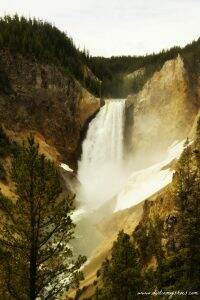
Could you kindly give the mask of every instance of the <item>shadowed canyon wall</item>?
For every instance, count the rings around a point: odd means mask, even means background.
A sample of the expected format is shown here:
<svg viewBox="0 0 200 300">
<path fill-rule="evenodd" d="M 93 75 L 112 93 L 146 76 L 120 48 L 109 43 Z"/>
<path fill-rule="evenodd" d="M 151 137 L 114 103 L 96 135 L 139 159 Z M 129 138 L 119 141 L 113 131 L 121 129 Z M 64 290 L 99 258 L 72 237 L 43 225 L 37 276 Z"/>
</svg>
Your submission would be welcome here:
<svg viewBox="0 0 200 300">
<path fill-rule="evenodd" d="M 49 65 L 44 65 L 29 61 L 20 55 L 11 55 L 7 49 L 0 52 L 0 58 L 1 70 L 9 88 L 6 91 L 0 90 L 0 115 L 1 123 L 8 129 L 18 133 L 33 131 L 42 135 L 45 139 L 46 143 L 56 148 L 60 154 L 63 161 L 65 161 L 74 168 L 80 151 L 79 144 L 81 131 L 87 119 L 99 109 L 99 100 L 93 96 L 86 90 L 72 77 L 65 74 L 64 69 Z"/>
</svg>

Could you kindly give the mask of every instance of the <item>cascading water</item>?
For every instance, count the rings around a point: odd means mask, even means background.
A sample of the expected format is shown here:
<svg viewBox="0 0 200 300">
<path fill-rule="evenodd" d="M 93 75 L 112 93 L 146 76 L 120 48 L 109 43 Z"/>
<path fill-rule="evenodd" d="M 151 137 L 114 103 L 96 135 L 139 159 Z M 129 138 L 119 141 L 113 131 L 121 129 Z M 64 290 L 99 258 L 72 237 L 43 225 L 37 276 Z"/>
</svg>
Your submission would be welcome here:
<svg viewBox="0 0 200 300">
<path fill-rule="evenodd" d="M 107 100 L 104 105 L 100 110 L 95 119 L 90 123 L 86 138 L 82 147 L 82 156 L 78 166 L 78 178 L 81 183 L 81 187 L 79 193 L 79 200 L 87 210 L 97 208 L 117 194 L 122 186 L 124 181 L 123 158 L 123 138 L 124 124 L 125 104 L 125 100 Z"/>
<path fill-rule="evenodd" d="M 95 225 L 103 219 L 109 216 L 113 213 L 133 206 L 149 197 L 171 182 L 173 173 L 169 166 L 170 162 L 179 157 L 182 151 L 184 141 L 180 143 L 176 142 L 167 149 L 164 159 L 158 157 L 158 161 L 154 164 L 138 170 L 132 169 L 137 162 L 133 154 L 131 164 L 127 166 L 128 159 L 124 157 L 124 142 L 125 104 L 125 100 L 108 100 L 100 110 L 95 119 L 93 119 L 89 126 L 86 138 L 83 143 L 82 148 L 82 156 L 78 166 L 78 178 L 81 183 L 77 192 L 77 197 L 81 205 L 78 208 L 73 214 L 73 218 L 76 223 L 76 238 L 73 245 L 79 255 L 81 253 L 89 257 L 97 246 L 101 243 L 104 238 L 102 234 Z"/>
</svg>

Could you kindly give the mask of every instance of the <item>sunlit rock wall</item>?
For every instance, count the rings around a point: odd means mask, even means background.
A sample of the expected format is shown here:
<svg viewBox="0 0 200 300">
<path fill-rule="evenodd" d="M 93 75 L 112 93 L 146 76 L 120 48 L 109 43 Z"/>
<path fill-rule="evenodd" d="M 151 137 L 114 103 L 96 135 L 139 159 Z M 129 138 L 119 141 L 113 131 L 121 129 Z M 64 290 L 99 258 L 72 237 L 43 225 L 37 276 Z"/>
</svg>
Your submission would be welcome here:
<svg viewBox="0 0 200 300">
<path fill-rule="evenodd" d="M 198 105 L 193 100 L 190 91 L 189 80 L 183 60 L 179 55 L 176 59 L 167 61 L 163 66 L 161 70 L 155 73 L 147 82 L 139 93 L 128 97 L 127 106 L 127 113 L 130 119 L 131 110 L 133 123 L 128 125 L 126 129 L 129 134 L 129 153 L 131 157 L 134 155 L 136 164 L 143 165 L 154 162 L 160 159 L 166 150 L 174 141 L 184 139 L 189 133 L 198 110 Z"/>
</svg>

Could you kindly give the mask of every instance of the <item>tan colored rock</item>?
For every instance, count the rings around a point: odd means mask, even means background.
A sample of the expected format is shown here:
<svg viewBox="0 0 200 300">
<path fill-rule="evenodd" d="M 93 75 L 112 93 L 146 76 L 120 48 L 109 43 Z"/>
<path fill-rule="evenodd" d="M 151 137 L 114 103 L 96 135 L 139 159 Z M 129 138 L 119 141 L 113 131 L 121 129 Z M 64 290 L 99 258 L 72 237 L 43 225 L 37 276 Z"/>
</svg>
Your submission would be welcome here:
<svg viewBox="0 0 200 300">
<path fill-rule="evenodd" d="M 138 77 L 140 77 L 144 75 L 145 73 L 145 68 L 141 68 L 137 70 L 131 73 L 130 73 L 127 75 L 125 77 L 126 80 L 133 80 L 137 78 Z"/>
<path fill-rule="evenodd" d="M 69 75 L 61 68 L 51 65 L 39 64 L 17 54 L 13 55 L 7 50 L 1 50 L 0 54 L 8 79 L 13 91 L 11 95 L 5 96 L 1 96 L 0 107 L 0 119 L 2 124 L 8 129 L 14 132 L 18 135 L 33 131 L 44 139 L 43 148 L 48 152 L 44 144 L 49 145 L 52 149 L 56 149 L 62 162 L 65 162 L 75 169 L 77 160 L 80 154 L 81 135 L 87 120 L 100 108 L 100 103 L 98 99 L 93 96 L 81 86 L 82 85 Z M 92 72 L 87 76 L 92 76 Z"/>
<path fill-rule="evenodd" d="M 140 69 L 128 74 L 128 75 L 125 76 L 125 79 L 130 80 L 134 80 L 135 78 L 143 76 L 145 73 L 145 68 L 140 68 Z"/>
<path fill-rule="evenodd" d="M 132 148 L 132 152 L 139 156 L 139 152 L 144 164 L 148 162 L 146 157 L 150 158 L 149 163 L 157 160 L 158 156 L 162 154 L 174 141 L 184 139 L 188 135 L 194 120 L 197 110 L 189 96 L 189 86 L 187 73 L 184 64 L 183 60 L 179 55 L 176 59 L 167 61 L 160 71 L 154 73 L 151 79 L 147 81 L 142 90 L 138 94 L 128 97 L 127 105 L 133 104 L 134 107 L 133 118 L 134 125 L 131 131 Z"/>
<path fill-rule="evenodd" d="M 78 104 L 78 113 L 80 120 L 81 125 L 83 125 L 89 117 L 95 113 L 100 107 L 100 100 L 95 97 L 91 94 L 85 89 L 83 89 L 82 93 L 82 97 L 80 97 Z"/>
</svg>

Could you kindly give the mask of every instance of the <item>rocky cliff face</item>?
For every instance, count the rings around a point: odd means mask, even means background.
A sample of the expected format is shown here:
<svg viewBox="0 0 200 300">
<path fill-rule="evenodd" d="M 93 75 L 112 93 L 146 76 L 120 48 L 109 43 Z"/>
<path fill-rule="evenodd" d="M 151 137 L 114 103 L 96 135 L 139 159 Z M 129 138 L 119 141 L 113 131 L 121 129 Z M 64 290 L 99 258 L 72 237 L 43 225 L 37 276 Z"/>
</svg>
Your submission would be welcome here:
<svg viewBox="0 0 200 300">
<path fill-rule="evenodd" d="M 151 163 L 157 160 L 158 156 L 162 156 L 162 154 L 174 141 L 183 139 L 188 135 L 200 105 L 200 98 L 198 95 L 198 102 L 191 91 L 190 79 L 180 54 L 176 59 L 167 61 L 163 66 L 161 70 L 155 73 L 147 82 L 139 93 L 128 97 L 127 106 L 127 110 L 129 117 L 132 116 L 133 122 L 132 126 L 128 125 L 127 130 L 131 143 L 129 151 L 131 147 L 131 153 L 138 156 L 139 164 L 144 163 Z M 139 160 L 139 155 L 143 159 Z M 148 161 L 146 158 L 148 155 Z"/>
<path fill-rule="evenodd" d="M 10 130 L 17 135 L 25 135 L 31 131 L 42 136 L 47 144 L 56 148 L 60 155 L 60 159 L 68 163 L 70 166 L 75 167 L 79 151 L 80 134 L 83 127 L 88 118 L 98 110 L 100 105 L 98 100 L 87 91 L 75 80 L 69 75 L 65 74 L 63 69 L 54 66 L 37 64 L 37 62 L 32 62 L 19 55 L 13 56 L 9 51 L 5 50 L 0 52 L 1 69 L 8 82 L 9 92 L 5 93 L 5 89 L 0 91 L 0 119 L 5 128 Z"/>
</svg>

